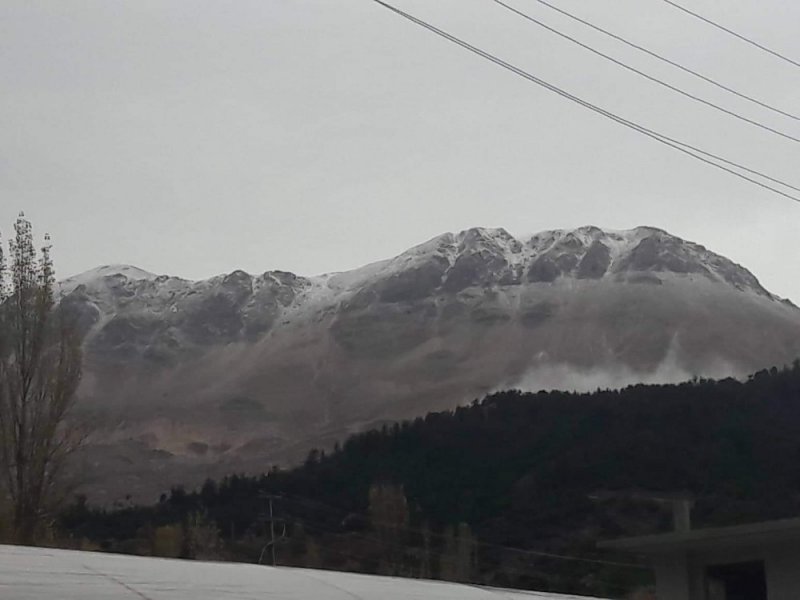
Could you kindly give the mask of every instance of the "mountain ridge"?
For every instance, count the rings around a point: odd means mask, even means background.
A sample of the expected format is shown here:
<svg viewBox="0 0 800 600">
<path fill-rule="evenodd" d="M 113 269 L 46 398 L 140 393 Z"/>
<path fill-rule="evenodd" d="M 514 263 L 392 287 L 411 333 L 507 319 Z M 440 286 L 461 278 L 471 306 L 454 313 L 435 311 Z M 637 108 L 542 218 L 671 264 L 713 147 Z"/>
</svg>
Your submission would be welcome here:
<svg viewBox="0 0 800 600">
<path fill-rule="evenodd" d="M 85 376 L 80 391 L 82 407 L 102 414 L 97 473 L 129 471 L 136 485 L 153 486 L 153 473 L 173 474 L 191 478 L 192 468 L 206 473 L 264 469 L 264 464 L 292 462 L 302 458 L 310 446 L 326 447 L 354 432 L 381 423 L 451 408 L 505 387 L 572 389 L 642 382 L 675 382 L 693 377 L 742 376 L 768 366 L 788 364 L 800 355 L 800 310 L 767 291 L 747 269 L 703 247 L 649 226 L 615 232 L 588 226 L 574 230 L 553 230 L 518 239 L 503 229 L 476 228 L 439 235 L 392 258 L 349 271 L 307 277 L 279 270 L 252 275 L 240 270 L 197 281 L 150 273 L 131 266 L 107 265 L 64 281 L 62 302 L 74 315 L 85 338 Z"/>
<path fill-rule="evenodd" d="M 603 274 L 614 272 L 617 261 L 634 243 L 639 244 L 632 250 L 638 254 L 629 258 L 627 266 L 634 266 L 638 270 L 670 270 L 681 272 L 692 267 L 686 260 L 686 252 L 682 257 L 685 262 L 664 263 L 649 244 L 642 247 L 642 242 L 658 239 L 662 244 L 666 241 L 690 249 L 698 254 L 698 262 L 712 262 L 711 273 L 716 273 L 720 266 L 738 272 L 741 280 L 727 281 L 734 284 L 747 285 L 774 299 L 786 300 L 768 292 L 751 272 L 742 266 L 693 242 L 689 242 L 653 226 L 640 226 L 627 230 L 603 229 L 590 225 L 577 228 L 546 230 L 520 238 L 514 237 L 503 228 L 474 227 L 456 233 L 448 232 L 434 237 L 392 258 L 377 261 L 353 269 L 306 276 L 280 270 L 271 270 L 261 273 L 287 274 L 304 281 L 340 281 L 352 275 L 381 270 L 401 260 L 437 253 L 450 259 L 450 267 L 461 256 L 478 250 L 501 250 L 504 258 L 512 265 L 517 266 L 526 260 L 556 263 L 554 272 L 552 264 L 538 264 L 543 271 L 533 273 L 533 277 L 541 277 L 541 281 L 551 281 L 560 276 L 569 275 L 569 268 L 577 266 L 562 258 L 579 243 L 591 256 L 582 270 L 579 265 L 578 276 L 584 278 L 596 276 L 597 267 L 603 263 L 607 251 L 608 265 Z M 165 274 L 158 275 L 130 264 L 102 265 L 59 281 L 62 292 L 69 293 L 77 287 L 108 276 L 122 276 L 134 280 L 176 280 L 192 283 L 208 282 L 241 274 L 254 278 L 259 276 L 240 269 L 196 280 Z"/>
</svg>

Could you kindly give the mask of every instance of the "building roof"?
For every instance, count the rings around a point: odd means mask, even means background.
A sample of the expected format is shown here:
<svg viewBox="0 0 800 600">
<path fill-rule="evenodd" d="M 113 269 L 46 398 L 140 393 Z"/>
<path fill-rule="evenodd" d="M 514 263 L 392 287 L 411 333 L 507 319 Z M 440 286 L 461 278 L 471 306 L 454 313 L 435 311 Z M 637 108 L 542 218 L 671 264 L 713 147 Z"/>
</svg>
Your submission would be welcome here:
<svg viewBox="0 0 800 600">
<path fill-rule="evenodd" d="M 425 580 L 407 579 L 316 570 L 229 563 L 218 563 L 129 556 L 99 553 L 0 545 L 0 598 L 19 600 L 135 600 L 144 598 L 150 600 L 454 600 L 591 600 L 575 596 L 507 590 Z"/>
<path fill-rule="evenodd" d="M 686 530 L 654 535 L 626 538 L 598 543 L 600 548 L 628 551 L 641 554 L 665 554 L 673 551 L 714 549 L 732 547 L 774 545 L 800 540 L 800 518 L 795 518 L 728 527 Z"/>
</svg>

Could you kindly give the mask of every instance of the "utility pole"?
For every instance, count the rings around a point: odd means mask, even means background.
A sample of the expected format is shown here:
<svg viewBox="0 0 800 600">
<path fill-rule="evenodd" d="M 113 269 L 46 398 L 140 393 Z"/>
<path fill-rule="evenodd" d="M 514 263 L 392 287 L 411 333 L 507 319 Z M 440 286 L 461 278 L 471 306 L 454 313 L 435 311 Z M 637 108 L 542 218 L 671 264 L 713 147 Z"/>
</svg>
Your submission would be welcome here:
<svg viewBox="0 0 800 600">
<path fill-rule="evenodd" d="M 276 550 L 277 542 L 285 537 L 286 529 L 284 523 L 284 530 L 280 537 L 276 540 L 275 533 L 275 523 L 273 501 L 280 498 L 279 496 L 263 493 L 258 494 L 260 498 L 267 501 L 268 503 L 269 534 L 270 538 L 269 542 L 263 547 L 259 559 L 259 564 L 262 564 L 264 552 L 266 551 L 267 547 L 270 547 L 271 553 L 271 562 L 272 566 L 277 566 L 277 561 Z M 262 521 L 266 521 L 266 517 L 262 517 Z"/>
<path fill-rule="evenodd" d="M 273 500 L 270 496 L 269 501 L 270 530 L 271 542 L 272 566 L 276 566 L 276 551 L 275 536 L 274 527 L 273 504 Z"/>
</svg>

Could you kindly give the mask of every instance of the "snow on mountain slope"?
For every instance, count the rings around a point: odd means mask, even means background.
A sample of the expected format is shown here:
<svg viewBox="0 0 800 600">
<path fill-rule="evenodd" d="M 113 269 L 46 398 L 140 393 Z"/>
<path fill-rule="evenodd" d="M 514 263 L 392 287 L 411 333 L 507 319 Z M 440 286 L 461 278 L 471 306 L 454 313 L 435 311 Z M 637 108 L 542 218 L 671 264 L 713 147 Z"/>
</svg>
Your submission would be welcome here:
<svg viewBox="0 0 800 600">
<path fill-rule="evenodd" d="M 70 293 L 76 288 L 81 285 L 94 285 L 97 281 L 107 277 L 123 277 L 132 280 L 153 280 L 157 278 L 157 275 L 130 265 L 119 264 L 117 265 L 105 265 L 68 278 L 59 283 L 59 288 L 62 293 Z"/>
<path fill-rule="evenodd" d="M 104 473 L 129 472 L 124 491 L 175 483 L 176 472 L 190 483 L 210 474 L 246 469 L 261 471 L 267 463 L 297 460 L 312 446 L 325 446 L 368 425 L 454 407 L 503 386 L 581 388 L 599 382 L 607 384 L 683 379 L 693 376 L 742 376 L 757 369 L 788 363 L 800 356 L 800 309 L 771 295 L 748 270 L 699 245 L 647 226 L 623 232 L 584 227 L 569 231 L 548 231 L 518 240 L 502 229 L 477 228 L 444 234 L 390 259 L 347 272 L 305 277 L 275 270 L 254 276 L 240 270 L 199 282 L 155 275 L 129 267 L 104 267 L 63 281 L 64 305 L 73 311 L 85 336 L 85 375 L 81 390 L 82 406 L 101 413 L 104 424 L 94 458 L 100 488 L 107 484 Z"/>
<path fill-rule="evenodd" d="M 264 286 L 287 285 L 287 278 L 299 282 L 297 301 L 287 307 L 295 311 L 305 304 L 333 303 L 341 296 L 371 285 L 376 281 L 418 275 L 433 261 L 441 264 L 441 278 L 433 283 L 443 283 L 445 292 L 481 285 L 511 285 L 526 282 L 553 282 L 560 277 L 603 279 L 622 276 L 627 273 L 655 272 L 692 273 L 732 285 L 738 289 L 772 297 L 747 270 L 697 244 L 681 240 L 661 230 L 649 227 L 641 227 L 626 231 L 606 231 L 589 226 L 573 230 L 555 230 L 538 233 L 525 240 L 517 240 L 503 229 L 474 228 L 455 234 L 444 234 L 417 246 L 392 259 L 379 262 L 351 271 L 304 278 L 281 272 L 266 273 L 255 277 L 241 271 L 197 282 L 166 276 L 159 276 L 130 265 L 106 265 L 66 279 L 59 283 L 61 293 L 70 294 L 82 285 L 98 295 L 117 289 L 139 287 L 143 300 L 159 302 L 173 300 L 182 292 L 207 290 L 219 285 L 231 285 L 237 279 L 255 294 Z M 482 268 L 483 279 L 475 279 L 475 268 Z M 152 282 L 149 286 L 138 282 Z"/>
</svg>

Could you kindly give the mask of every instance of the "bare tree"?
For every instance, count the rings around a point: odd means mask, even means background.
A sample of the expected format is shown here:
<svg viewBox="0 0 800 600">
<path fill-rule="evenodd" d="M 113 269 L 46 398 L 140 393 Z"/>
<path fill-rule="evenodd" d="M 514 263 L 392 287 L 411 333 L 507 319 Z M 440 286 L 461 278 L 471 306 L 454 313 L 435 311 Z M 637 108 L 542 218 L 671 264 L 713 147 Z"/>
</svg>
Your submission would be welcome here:
<svg viewBox="0 0 800 600">
<path fill-rule="evenodd" d="M 373 528 L 382 547 L 378 550 L 380 558 L 377 573 L 387 575 L 402 575 L 404 571 L 405 553 L 403 549 L 406 539 L 409 517 L 408 503 L 402 486 L 390 483 L 372 483 L 368 493 L 369 504 L 368 508 L 369 518 Z"/>
<path fill-rule="evenodd" d="M 55 283 L 48 236 L 39 254 L 35 248 L 31 223 L 21 213 L 15 224 L 15 237 L 9 241 L 9 255 L 6 260 L 0 244 L 0 478 L 0 485 L 10 503 L 13 537 L 16 543 L 33 544 L 38 529 L 59 497 L 65 460 L 80 444 L 75 430 L 67 426 L 67 415 L 73 404 L 81 373 L 80 340 L 55 302 L 54 291 Z"/>
<path fill-rule="evenodd" d="M 477 570 L 477 541 L 473 535 L 468 524 L 461 522 L 456 529 L 448 527 L 445 533 L 445 545 L 441 561 L 440 577 L 444 580 L 466 582 L 473 581 Z"/>
</svg>

